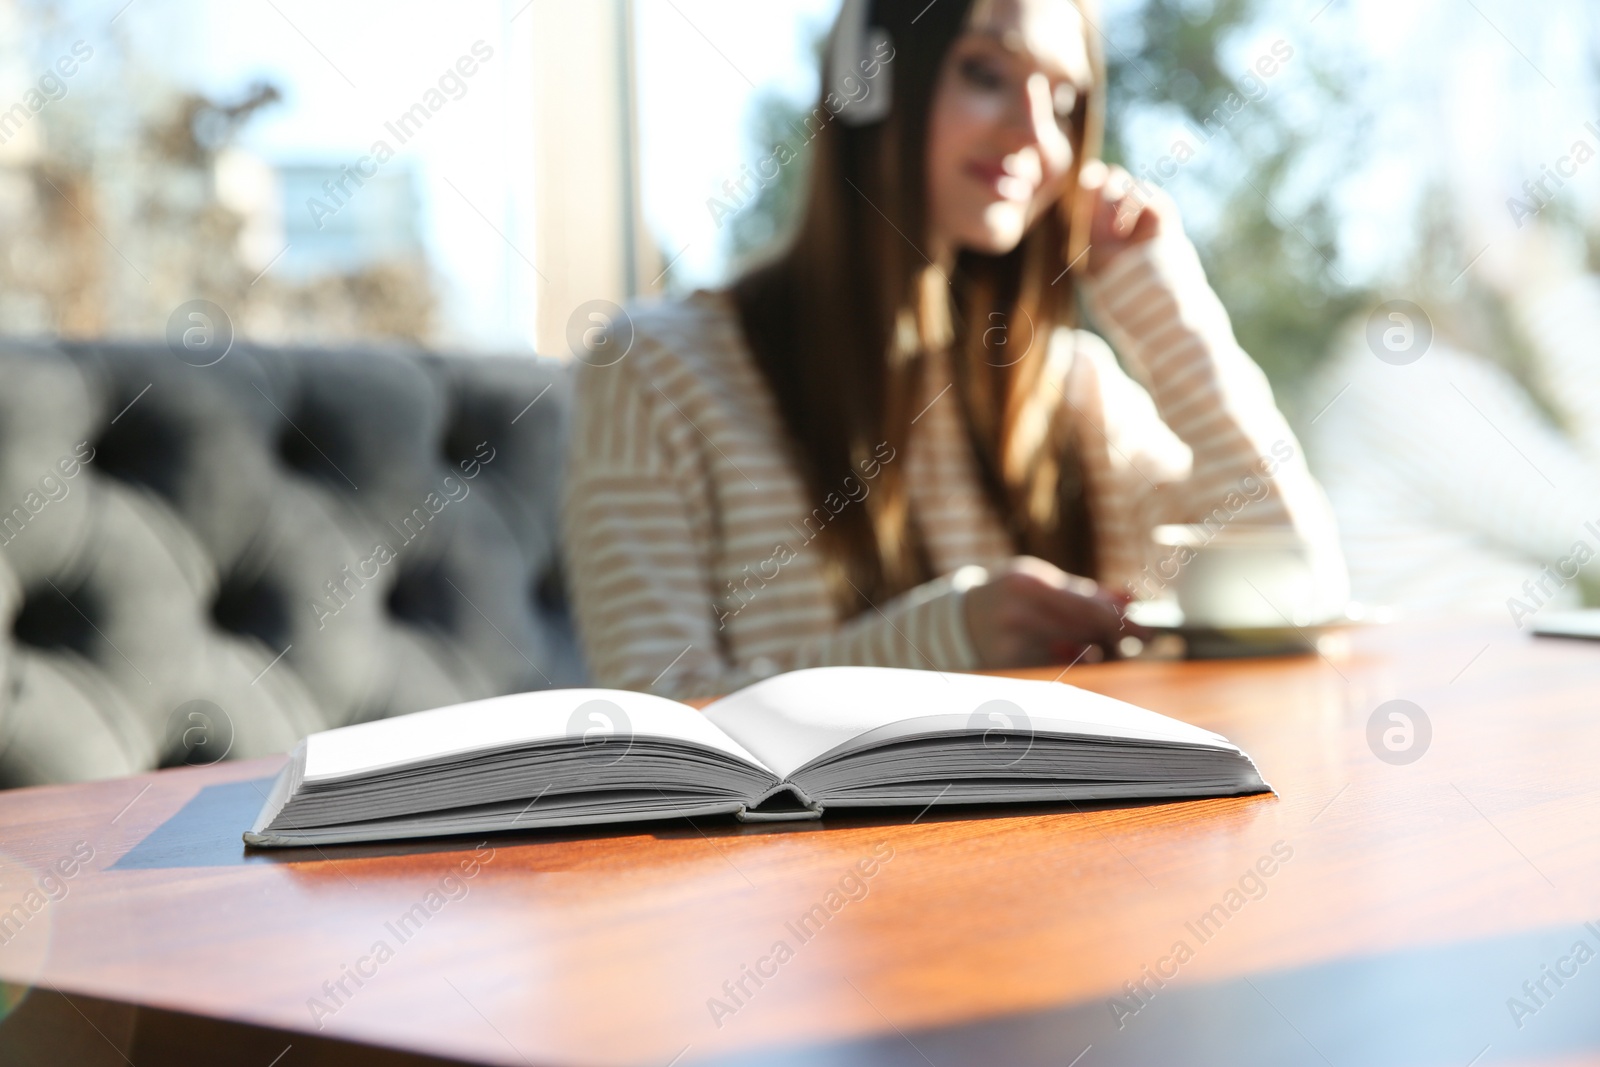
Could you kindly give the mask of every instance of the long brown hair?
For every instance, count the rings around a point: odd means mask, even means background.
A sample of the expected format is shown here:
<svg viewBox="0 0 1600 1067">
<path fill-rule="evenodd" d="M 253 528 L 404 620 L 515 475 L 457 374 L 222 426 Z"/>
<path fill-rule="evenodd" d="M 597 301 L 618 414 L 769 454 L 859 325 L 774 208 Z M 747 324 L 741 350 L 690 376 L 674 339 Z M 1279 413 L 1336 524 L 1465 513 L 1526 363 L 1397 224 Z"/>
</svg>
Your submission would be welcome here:
<svg viewBox="0 0 1600 1067">
<path fill-rule="evenodd" d="M 739 278 L 731 288 L 746 338 L 780 412 L 795 462 L 814 501 L 835 493 L 883 441 L 903 455 L 922 388 L 928 352 L 948 350 L 953 388 L 986 496 L 1012 538 L 1015 551 L 1040 556 L 1080 575 L 1096 576 L 1096 551 L 1082 463 L 1072 421 L 1055 414 L 1063 399 L 1042 380 L 1050 338 L 1058 326 L 1074 324 L 1075 304 L 1069 264 L 1087 248 L 1087 215 L 1077 209 L 1078 167 L 1100 150 L 1105 72 L 1093 33 L 1085 33 L 1094 85 L 1080 96 L 1072 137 L 1076 162 L 1060 210 L 1046 211 L 1012 252 L 995 257 L 962 250 L 946 282 L 920 249 L 927 237 L 927 141 L 932 102 L 946 53 L 967 28 L 973 0 L 871 0 L 869 25 L 887 30 L 892 42 L 892 107 L 886 119 L 873 125 L 850 126 L 826 109 L 833 73 L 824 71 L 823 98 L 813 116 L 827 118 L 811 143 L 809 186 L 797 227 L 779 255 Z M 818 537 L 825 573 L 844 618 L 933 577 L 922 534 L 911 515 L 903 461 L 884 463 L 873 491 L 856 507 L 843 508 Z"/>
</svg>

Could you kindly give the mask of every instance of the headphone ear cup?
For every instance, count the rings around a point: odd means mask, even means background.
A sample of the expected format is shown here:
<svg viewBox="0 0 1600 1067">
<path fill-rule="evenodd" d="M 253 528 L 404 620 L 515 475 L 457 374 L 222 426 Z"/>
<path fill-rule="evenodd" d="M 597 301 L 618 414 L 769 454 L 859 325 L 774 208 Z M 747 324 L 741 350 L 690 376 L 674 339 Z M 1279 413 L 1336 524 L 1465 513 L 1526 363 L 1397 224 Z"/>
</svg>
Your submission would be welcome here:
<svg viewBox="0 0 1600 1067">
<path fill-rule="evenodd" d="M 856 110 L 855 121 L 863 125 L 879 122 L 887 118 L 892 105 L 893 71 L 892 62 L 877 58 L 884 55 L 892 56 L 891 39 L 886 29 L 874 28 L 865 36 L 865 48 L 860 60 L 858 71 L 870 69 L 875 65 L 879 71 L 871 82 L 867 95 L 857 104 L 852 105 Z"/>
<path fill-rule="evenodd" d="M 889 113 L 892 102 L 892 40 L 885 29 L 868 24 L 869 0 L 845 0 L 835 27 L 826 72 L 833 91 L 844 101 L 836 116 L 848 125 L 861 126 L 882 121 Z M 850 85 L 865 88 L 865 93 L 854 99 L 845 89 Z M 877 73 L 869 78 L 866 73 L 874 69 Z"/>
</svg>

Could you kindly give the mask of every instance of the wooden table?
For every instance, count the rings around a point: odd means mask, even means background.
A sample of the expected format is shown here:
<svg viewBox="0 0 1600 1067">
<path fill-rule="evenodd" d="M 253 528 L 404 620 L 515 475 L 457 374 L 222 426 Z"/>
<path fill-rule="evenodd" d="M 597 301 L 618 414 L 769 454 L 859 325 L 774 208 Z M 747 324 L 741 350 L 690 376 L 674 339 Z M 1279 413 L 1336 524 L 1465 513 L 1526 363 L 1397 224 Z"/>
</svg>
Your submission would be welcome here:
<svg viewBox="0 0 1600 1067">
<path fill-rule="evenodd" d="M 347 1063 L 1019 1065 L 1198 1064 L 1600 1064 L 1600 959 L 1577 961 L 1574 945 L 1600 951 L 1600 644 L 1533 640 L 1506 627 L 1361 631 L 1343 651 L 1268 661 L 1122 663 L 1073 669 L 1066 680 L 1223 732 L 1253 755 L 1279 795 L 1085 810 L 933 811 L 760 827 L 677 823 L 598 834 L 550 833 L 465 841 L 246 855 L 237 837 L 277 759 L 0 794 L 5 893 L 77 850 L 94 853 L 0 950 L 0 976 L 35 987 L 0 1027 L 0 1063 L 40 1063 Z M 1369 744 L 1369 718 L 1393 699 L 1413 701 L 1431 722 L 1431 741 L 1413 763 L 1386 763 Z M 794 922 L 820 902 L 828 920 L 802 939 Z M 870 857 L 871 878 L 849 878 Z"/>
</svg>

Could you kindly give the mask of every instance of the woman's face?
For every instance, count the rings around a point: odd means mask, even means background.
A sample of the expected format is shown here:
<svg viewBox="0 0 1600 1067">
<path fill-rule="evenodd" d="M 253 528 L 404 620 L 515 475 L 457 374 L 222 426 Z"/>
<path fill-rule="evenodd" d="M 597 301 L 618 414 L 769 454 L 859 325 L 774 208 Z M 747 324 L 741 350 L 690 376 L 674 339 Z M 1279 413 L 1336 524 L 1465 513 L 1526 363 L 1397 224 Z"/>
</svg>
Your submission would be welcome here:
<svg viewBox="0 0 1600 1067">
<path fill-rule="evenodd" d="M 1019 244 L 1031 223 L 1061 197 L 1073 164 L 1073 115 L 1092 80 L 1082 17 L 1071 0 L 976 0 L 970 24 L 946 57 L 934 95 L 929 134 L 930 240 L 941 257 L 964 249 L 992 255 L 1006 254 Z"/>
</svg>

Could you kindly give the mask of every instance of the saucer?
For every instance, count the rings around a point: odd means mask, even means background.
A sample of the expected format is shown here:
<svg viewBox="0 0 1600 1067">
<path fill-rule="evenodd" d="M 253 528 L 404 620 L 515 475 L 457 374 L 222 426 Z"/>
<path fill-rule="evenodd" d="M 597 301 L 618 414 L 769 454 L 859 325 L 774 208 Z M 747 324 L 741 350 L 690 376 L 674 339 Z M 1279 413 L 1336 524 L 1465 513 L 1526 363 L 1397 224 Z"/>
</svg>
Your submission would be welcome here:
<svg viewBox="0 0 1600 1067">
<path fill-rule="evenodd" d="M 1162 634 L 1176 634 L 1184 639 L 1186 658 L 1199 659 L 1280 656 L 1312 653 L 1318 651 L 1318 641 L 1329 634 L 1356 626 L 1386 622 L 1388 610 L 1352 602 L 1342 612 L 1304 625 L 1256 626 L 1230 627 L 1214 623 L 1188 624 L 1176 600 L 1133 601 L 1126 610 L 1128 620 Z"/>
</svg>

